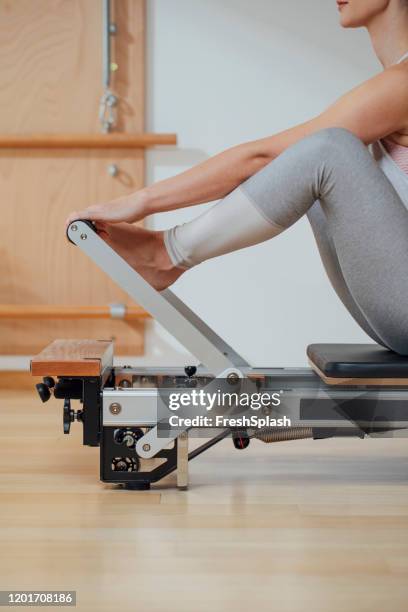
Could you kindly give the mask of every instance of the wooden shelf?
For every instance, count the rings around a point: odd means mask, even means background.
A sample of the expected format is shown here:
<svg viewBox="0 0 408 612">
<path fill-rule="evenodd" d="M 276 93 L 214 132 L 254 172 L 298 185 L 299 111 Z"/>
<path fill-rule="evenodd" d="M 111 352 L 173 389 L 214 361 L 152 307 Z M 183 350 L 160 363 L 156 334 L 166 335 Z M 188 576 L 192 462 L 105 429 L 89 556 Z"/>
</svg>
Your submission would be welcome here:
<svg viewBox="0 0 408 612">
<path fill-rule="evenodd" d="M 102 306 L 52 305 L 30 305 L 0 304 L 0 320 L 5 319 L 19 320 L 50 319 L 109 319 L 113 318 L 111 309 L 108 305 Z M 140 320 L 150 318 L 150 315 L 139 306 L 136 305 L 132 306 L 126 306 L 125 312 L 123 317 L 118 317 L 118 320 L 128 321 L 133 320 Z"/>
<path fill-rule="evenodd" d="M 148 148 L 157 145 L 177 145 L 177 134 L 166 134 L 144 133 L 137 134 L 121 133 L 111 133 L 109 134 L 21 134 L 16 135 L 10 134 L 0 134 L 0 149 L 52 149 L 56 148 L 63 149 L 121 149 Z"/>
</svg>

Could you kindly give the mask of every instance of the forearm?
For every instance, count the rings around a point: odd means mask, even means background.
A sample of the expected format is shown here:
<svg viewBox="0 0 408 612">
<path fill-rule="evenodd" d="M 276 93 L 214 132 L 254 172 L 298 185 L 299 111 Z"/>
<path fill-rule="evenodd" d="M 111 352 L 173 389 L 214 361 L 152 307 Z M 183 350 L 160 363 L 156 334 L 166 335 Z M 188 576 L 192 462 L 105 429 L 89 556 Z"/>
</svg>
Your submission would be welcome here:
<svg viewBox="0 0 408 612">
<path fill-rule="evenodd" d="M 112 201 L 93 205 L 83 210 L 73 211 L 66 220 L 67 225 L 74 220 L 80 218 L 96 221 L 114 223 L 125 222 L 132 223 L 155 213 L 163 212 L 220 199 L 232 192 L 235 188 L 261 169 L 283 152 L 286 148 L 307 134 L 311 128 L 310 124 L 305 124 L 267 138 L 246 143 L 233 147 L 174 177 L 164 180 Z"/>
<path fill-rule="evenodd" d="M 259 170 L 271 160 L 270 156 L 263 153 L 258 140 L 233 147 L 178 175 L 158 182 L 144 189 L 143 193 L 147 214 L 161 212 L 189 206 L 211 201 L 224 197 L 245 180 Z"/>
<path fill-rule="evenodd" d="M 231 148 L 180 174 L 156 183 L 144 189 L 142 195 L 146 214 L 151 214 L 199 204 L 223 198 L 239 185 L 262 168 L 279 155 L 289 146 L 313 130 L 309 123 L 300 125 L 270 137 L 242 144 Z"/>
<path fill-rule="evenodd" d="M 132 223 L 152 214 L 190 206 L 222 198 L 231 192 L 236 187 L 263 167 L 271 160 L 270 154 L 264 152 L 259 140 L 233 147 L 178 175 L 153 184 L 130 194 L 106 203 L 92 205 L 86 209 L 72 212 L 66 220 L 67 225 L 74 220 L 80 218 L 103 222 L 118 223 L 123 221 Z"/>
</svg>

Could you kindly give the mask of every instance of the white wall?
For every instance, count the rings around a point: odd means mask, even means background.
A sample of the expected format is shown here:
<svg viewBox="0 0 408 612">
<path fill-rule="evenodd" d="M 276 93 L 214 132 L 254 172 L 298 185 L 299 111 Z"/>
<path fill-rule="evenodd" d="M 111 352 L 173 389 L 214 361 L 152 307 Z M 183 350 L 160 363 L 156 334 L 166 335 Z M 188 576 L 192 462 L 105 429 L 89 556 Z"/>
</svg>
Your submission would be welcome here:
<svg viewBox="0 0 408 612">
<path fill-rule="evenodd" d="M 235 144 L 272 134 L 316 115 L 340 95 L 380 69 L 365 31 L 345 31 L 339 25 L 335 1 L 322 0 L 305 3 L 296 0 L 148 0 L 148 48 L 147 129 L 159 132 L 177 132 L 179 141 L 178 150 L 156 150 L 148 153 L 148 179 L 149 183 L 175 174 Z M 325 275 L 307 220 L 302 221 L 274 240 L 259 246 L 208 262 L 185 274 L 174 286 L 174 290 L 222 336 L 255 365 L 301 365 L 305 363 L 305 348 L 308 343 L 329 341 L 348 342 L 368 340 L 338 300 Z M 169 364 L 187 361 L 156 327 L 148 335 L 148 359 Z M 153 217 L 151 227 L 162 228 L 194 217 L 204 207 L 195 207 Z"/>
<path fill-rule="evenodd" d="M 380 69 L 364 31 L 343 31 L 339 26 L 335 1 L 317 0 L 306 3 L 295 0 L 148 0 L 147 130 L 178 133 L 179 145 L 176 149 L 157 149 L 148 153 L 147 179 L 149 183 L 175 174 L 235 144 L 272 134 L 316 115 L 341 94 Z M 363 341 L 367 339 L 342 306 L 326 279 L 307 221 L 303 220 L 273 241 L 204 264 L 183 276 L 173 289 L 218 332 L 254 365 L 305 365 L 305 347 L 309 342 L 330 341 Z M 178 345 L 155 324 L 149 324 L 145 357 L 125 362 L 176 365 L 192 361 Z M 204 207 L 195 207 L 159 216 L 149 220 L 151 227 L 163 228 L 196 216 Z M 0 364 L 4 367 L 19 367 L 21 360 L 10 358 Z"/>
</svg>

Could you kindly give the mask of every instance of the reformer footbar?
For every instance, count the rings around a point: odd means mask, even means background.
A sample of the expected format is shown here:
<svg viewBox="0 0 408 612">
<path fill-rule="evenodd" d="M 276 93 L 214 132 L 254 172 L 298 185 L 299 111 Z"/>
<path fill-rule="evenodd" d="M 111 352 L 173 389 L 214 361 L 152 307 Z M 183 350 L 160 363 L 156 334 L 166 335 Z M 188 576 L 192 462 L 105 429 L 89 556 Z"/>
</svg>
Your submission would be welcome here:
<svg viewBox="0 0 408 612">
<path fill-rule="evenodd" d="M 235 376 L 242 378 L 243 374 L 240 368 L 249 366 L 244 359 L 240 356 L 195 314 L 169 289 L 158 292 L 102 239 L 98 235 L 91 223 L 79 220 L 68 226 L 67 235 L 70 241 L 80 247 L 111 279 L 148 312 L 169 332 L 194 355 L 195 355 L 213 376 L 221 378 Z M 154 426 L 137 444 L 136 449 L 142 458 L 148 459 L 156 455 L 166 440 L 157 438 L 157 430 Z"/>
<path fill-rule="evenodd" d="M 374 345 L 310 345 L 308 355 L 312 368 L 253 368 L 169 289 L 159 292 L 148 283 L 99 236 L 90 221 L 78 220 L 71 223 L 67 231 L 68 240 L 77 246 L 119 286 L 200 361 L 201 365 L 182 368 L 113 368 L 112 342 L 57 340 L 31 361 L 32 374 L 46 377 L 37 387 L 43 401 L 47 401 L 53 391 L 54 397 L 64 399 L 64 432 L 68 434 L 72 420 L 82 421 L 84 431 L 83 444 L 100 447 L 100 476 L 102 481 L 123 484 L 132 488 L 146 488 L 176 469 L 179 488 L 186 488 L 188 481 L 188 462 L 230 434 L 237 449 L 247 448 L 251 437 L 267 442 L 305 438 L 317 439 L 339 436 L 365 436 L 407 428 L 408 360 Z M 226 380 L 232 387 L 245 381 L 254 387 L 281 394 L 286 414 L 290 414 L 293 426 L 285 428 L 266 427 L 254 432 L 226 428 L 188 453 L 188 430 L 184 427 L 170 428 L 165 437 L 158 433 L 158 405 L 161 401 L 159 389 L 163 386 L 207 388 L 216 379 Z M 70 401 L 78 398 L 83 406 L 78 412 L 72 411 Z M 51 375 L 58 376 L 56 384 Z"/>
</svg>

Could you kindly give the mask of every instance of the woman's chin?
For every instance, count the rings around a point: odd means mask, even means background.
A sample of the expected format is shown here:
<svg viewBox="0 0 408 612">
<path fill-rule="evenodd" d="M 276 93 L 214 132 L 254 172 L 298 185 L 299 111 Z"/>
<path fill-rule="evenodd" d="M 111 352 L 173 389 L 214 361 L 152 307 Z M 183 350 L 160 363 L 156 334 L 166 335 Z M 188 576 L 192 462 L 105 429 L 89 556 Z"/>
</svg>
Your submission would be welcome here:
<svg viewBox="0 0 408 612">
<path fill-rule="evenodd" d="M 346 15 L 341 13 L 339 22 L 341 27 L 346 29 L 364 27 L 366 24 L 361 20 L 353 19 Z"/>
<path fill-rule="evenodd" d="M 341 13 L 340 12 L 339 19 L 339 23 L 341 27 L 346 28 L 348 27 L 348 19 Z"/>
<path fill-rule="evenodd" d="M 360 27 L 350 22 L 350 20 L 343 18 L 341 18 L 340 21 L 340 26 L 345 29 Z"/>
</svg>

